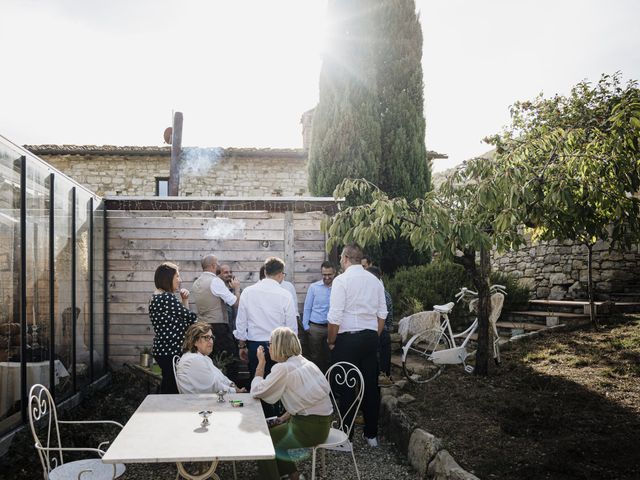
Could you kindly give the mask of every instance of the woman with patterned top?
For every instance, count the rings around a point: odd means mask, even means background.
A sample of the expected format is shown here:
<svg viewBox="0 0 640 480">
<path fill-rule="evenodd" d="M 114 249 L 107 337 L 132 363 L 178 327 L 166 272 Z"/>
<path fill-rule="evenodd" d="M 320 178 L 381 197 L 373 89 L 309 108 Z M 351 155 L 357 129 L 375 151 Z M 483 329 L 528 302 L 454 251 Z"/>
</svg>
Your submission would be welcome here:
<svg viewBox="0 0 640 480">
<path fill-rule="evenodd" d="M 153 351 L 154 359 L 160 367 L 162 372 L 161 393 L 166 394 L 177 394 L 178 390 L 174 376 L 172 363 L 174 355 L 182 355 L 182 346 L 187 328 L 196 321 L 197 315 L 188 309 L 188 303 L 189 291 L 185 289 L 180 289 L 180 277 L 177 266 L 166 261 L 157 268 L 154 277 L 156 289 L 149 304 L 149 314 L 154 330 Z M 173 294 L 179 290 L 181 302 Z"/>
</svg>

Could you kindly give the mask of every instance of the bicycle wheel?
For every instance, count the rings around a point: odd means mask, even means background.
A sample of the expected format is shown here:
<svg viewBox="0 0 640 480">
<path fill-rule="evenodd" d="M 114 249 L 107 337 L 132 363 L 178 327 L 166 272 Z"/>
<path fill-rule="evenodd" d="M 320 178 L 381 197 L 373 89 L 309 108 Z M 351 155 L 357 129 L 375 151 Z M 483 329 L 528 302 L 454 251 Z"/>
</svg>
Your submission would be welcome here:
<svg viewBox="0 0 640 480">
<path fill-rule="evenodd" d="M 428 382 L 436 378 L 444 370 L 444 365 L 436 365 L 431 360 L 432 352 L 451 348 L 448 336 L 441 329 L 431 329 L 425 331 L 420 334 L 413 337 L 403 348 L 402 365 L 404 374 L 411 382 L 420 384 Z"/>
</svg>

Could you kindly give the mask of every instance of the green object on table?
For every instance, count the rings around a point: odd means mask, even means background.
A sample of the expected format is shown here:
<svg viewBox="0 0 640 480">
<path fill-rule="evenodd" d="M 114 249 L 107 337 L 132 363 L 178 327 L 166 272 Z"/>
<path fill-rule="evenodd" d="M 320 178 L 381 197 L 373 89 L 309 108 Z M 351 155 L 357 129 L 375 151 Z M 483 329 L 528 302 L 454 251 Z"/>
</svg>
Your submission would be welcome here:
<svg viewBox="0 0 640 480">
<path fill-rule="evenodd" d="M 161 373 L 161 369 L 159 365 L 155 364 L 150 368 L 150 369 L 152 373 L 154 373 L 160 375 Z"/>
</svg>

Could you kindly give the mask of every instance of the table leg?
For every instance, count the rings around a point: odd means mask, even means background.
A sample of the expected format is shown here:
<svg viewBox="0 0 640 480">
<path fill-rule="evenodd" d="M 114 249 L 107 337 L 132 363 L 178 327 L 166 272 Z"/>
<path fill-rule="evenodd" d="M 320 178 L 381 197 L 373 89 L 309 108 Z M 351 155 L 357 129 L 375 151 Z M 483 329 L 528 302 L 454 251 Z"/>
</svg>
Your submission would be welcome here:
<svg viewBox="0 0 640 480">
<path fill-rule="evenodd" d="M 219 462 L 217 461 L 213 461 L 207 471 L 201 474 L 191 474 L 187 472 L 184 466 L 181 462 L 177 462 L 177 467 L 180 475 L 189 480 L 204 480 L 210 477 L 216 480 L 221 480 L 214 472 Z"/>
</svg>

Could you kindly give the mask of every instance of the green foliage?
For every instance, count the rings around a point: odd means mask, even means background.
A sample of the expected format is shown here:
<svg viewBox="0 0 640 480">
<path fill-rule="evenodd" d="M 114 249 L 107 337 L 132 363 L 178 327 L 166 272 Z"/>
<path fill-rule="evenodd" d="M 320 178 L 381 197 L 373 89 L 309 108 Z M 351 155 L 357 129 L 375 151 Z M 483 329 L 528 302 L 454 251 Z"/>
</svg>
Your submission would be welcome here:
<svg viewBox="0 0 640 480">
<path fill-rule="evenodd" d="M 324 56 L 320 75 L 320 98 L 314 113 L 312 141 L 309 154 L 309 188 L 312 194 L 318 196 L 330 196 L 338 183 L 344 178 L 365 176 L 377 183 L 380 164 L 380 116 L 376 90 L 375 61 L 375 51 L 371 36 L 375 22 L 375 12 L 365 0 L 356 0 L 347 2 L 332 0 L 328 6 L 329 29 L 327 55 Z"/>
<path fill-rule="evenodd" d="M 415 11 L 415 0 L 362 0 L 340 1 L 333 0 L 328 3 L 329 33 L 329 44 L 324 57 L 320 77 L 320 98 L 314 113 L 312 141 L 309 154 L 309 188 L 313 195 L 326 196 L 332 195 L 335 187 L 345 178 L 365 178 L 393 196 L 401 195 L 411 199 L 422 196 L 430 187 L 430 166 L 426 158 L 423 86 L 421 59 L 423 38 L 420 23 Z M 359 199 L 350 198 L 351 203 L 364 203 Z"/>
<path fill-rule="evenodd" d="M 397 271 L 395 276 L 385 281 L 385 287 L 392 296 L 398 320 L 403 317 L 421 311 L 433 309 L 433 305 L 444 304 L 455 300 L 455 294 L 459 292 L 461 287 L 473 288 L 468 275 L 462 266 L 449 262 L 437 261 L 427 265 L 404 268 Z M 490 283 L 504 285 L 507 291 L 503 311 L 516 310 L 527 304 L 529 297 L 529 292 L 527 288 L 520 286 L 516 278 L 512 275 L 499 272 L 492 272 Z M 469 316 L 466 304 L 457 304 L 450 317 L 454 325 L 459 325 L 467 321 Z"/>
<path fill-rule="evenodd" d="M 393 278 L 385 281 L 385 287 L 393 297 L 397 320 L 403 317 L 420 311 L 431 310 L 435 304 L 444 304 L 454 300 L 455 295 L 461 287 L 470 284 L 463 267 L 449 262 L 434 262 L 426 265 L 402 268 L 398 270 Z M 460 316 L 465 306 L 457 305 L 454 310 L 453 317 Z"/>
<path fill-rule="evenodd" d="M 422 65 L 422 49 L 423 41 L 421 25 L 417 14 L 414 0 L 383 0 L 377 10 L 378 28 L 376 33 L 378 46 L 376 60 L 377 87 L 381 118 L 381 169 L 379 187 L 391 197 L 402 196 L 411 200 L 422 196 L 429 190 L 431 175 L 430 166 L 427 160 L 425 143 L 424 92 Z"/>
<path fill-rule="evenodd" d="M 556 95 L 546 100 L 541 94 L 534 101 L 516 102 L 511 109 L 512 123 L 500 134 L 487 139 L 497 150 L 496 160 L 518 175 L 512 193 L 512 203 L 520 206 L 524 223 L 533 228 L 537 237 L 544 239 L 570 239 L 587 244 L 592 244 L 599 239 L 628 244 L 640 238 L 640 201 L 633 195 L 640 190 L 640 94 L 635 81 L 622 86 L 619 73 L 612 76 L 604 75 L 595 86 L 585 81 L 576 85 L 568 96 Z"/>
<path fill-rule="evenodd" d="M 491 284 L 505 285 L 507 293 L 502 311 L 509 311 L 518 310 L 526 306 L 530 297 L 530 293 L 529 289 L 519 284 L 518 280 L 515 276 L 501 272 L 492 272 L 491 277 Z"/>
</svg>

